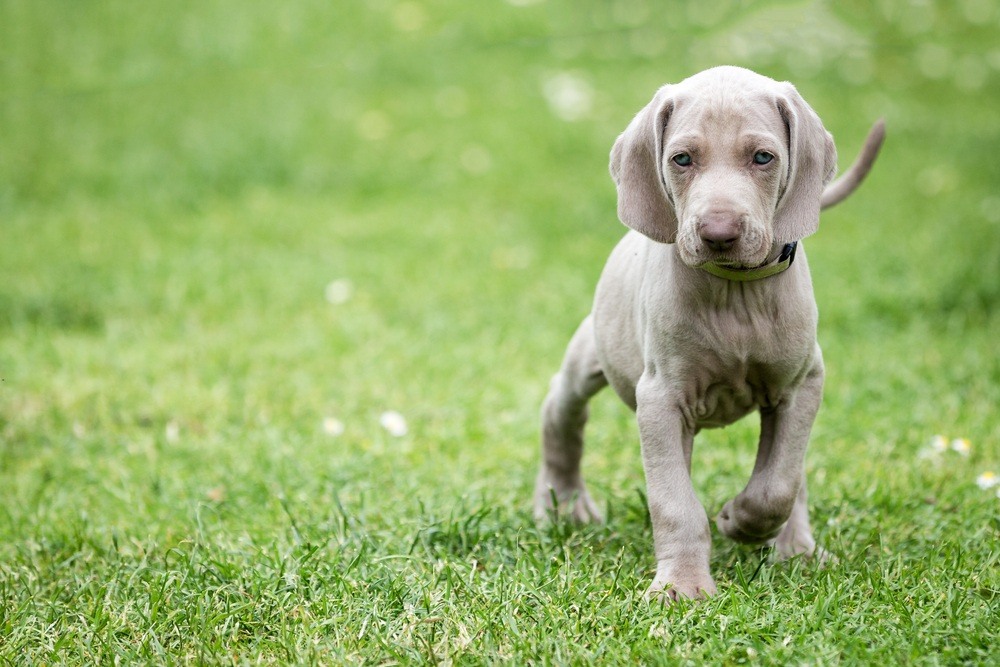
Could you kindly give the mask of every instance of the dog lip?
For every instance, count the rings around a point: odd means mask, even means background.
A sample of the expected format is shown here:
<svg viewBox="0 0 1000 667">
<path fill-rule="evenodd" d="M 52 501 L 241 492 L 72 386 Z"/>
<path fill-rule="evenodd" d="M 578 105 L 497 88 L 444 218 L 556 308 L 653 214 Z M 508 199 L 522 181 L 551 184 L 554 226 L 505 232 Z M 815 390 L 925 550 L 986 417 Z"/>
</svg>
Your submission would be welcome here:
<svg viewBox="0 0 1000 667">
<path fill-rule="evenodd" d="M 757 268 L 767 261 L 767 255 L 766 251 L 758 257 L 756 253 L 748 255 L 737 248 L 719 252 L 708 252 L 703 248 L 699 248 L 694 252 L 688 247 L 683 244 L 678 244 L 680 258 L 683 263 L 693 268 L 699 269 L 710 264 L 724 269 L 735 270 L 747 270 Z"/>
<path fill-rule="evenodd" d="M 694 268 L 701 268 L 707 265 L 713 265 L 724 269 L 735 270 L 749 270 L 759 268 L 767 260 L 766 255 L 762 261 L 751 261 L 722 257 L 718 257 L 702 261 L 694 265 Z"/>
</svg>

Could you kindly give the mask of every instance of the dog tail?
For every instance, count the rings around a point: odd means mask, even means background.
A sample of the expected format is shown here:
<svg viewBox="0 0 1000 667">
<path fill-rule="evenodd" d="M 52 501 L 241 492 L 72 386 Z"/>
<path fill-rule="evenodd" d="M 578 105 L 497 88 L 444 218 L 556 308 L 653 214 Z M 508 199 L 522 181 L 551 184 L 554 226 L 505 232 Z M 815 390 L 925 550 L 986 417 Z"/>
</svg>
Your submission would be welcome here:
<svg viewBox="0 0 1000 667">
<path fill-rule="evenodd" d="M 885 137 L 885 121 L 881 119 L 874 124 L 867 137 L 858 158 L 842 175 L 824 189 L 821 199 L 821 209 L 832 207 L 850 196 L 865 179 L 878 155 Z"/>
</svg>

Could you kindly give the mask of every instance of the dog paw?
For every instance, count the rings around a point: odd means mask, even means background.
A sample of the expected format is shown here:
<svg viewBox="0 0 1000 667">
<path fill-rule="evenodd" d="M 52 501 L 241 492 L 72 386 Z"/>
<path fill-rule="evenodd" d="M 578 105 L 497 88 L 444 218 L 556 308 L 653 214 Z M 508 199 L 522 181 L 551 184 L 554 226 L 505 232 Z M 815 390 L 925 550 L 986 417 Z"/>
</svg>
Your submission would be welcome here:
<svg viewBox="0 0 1000 667">
<path fill-rule="evenodd" d="M 814 551 L 809 557 L 816 565 L 822 568 L 824 567 L 836 565 L 839 561 L 837 555 L 822 547 L 817 546 Z"/>
<path fill-rule="evenodd" d="M 781 562 L 800 557 L 808 560 L 820 566 L 835 565 L 838 561 L 837 555 L 817 545 L 808 531 L 793 531 L 787 527 L 776 539 L 768 543 L 774 548 L 772 559 L 776 562 Z"/>
<path fill-rule="evenodd" d="M 534 499 L 534 518 L 538 521 L 567 519 L 576 523 L 602 523 L 604 518 L 583 484 L 557 489 L 541 480 L 536 487 Z"/>
<path fill-rule="evenodd" d="M 824 548 L 814 544 L 810 547 L 805 545 L 785 546 L 781 545 L 779 541 L 773 544 L 774 548 L 772 559 L 776 562 L 782 562 L 790 560 L 794 558 L 803 558 L 818 566 L 823 567 L 837 564 L 839 561 L 838 557 L 833 553 Z"/>
<path fill-rule="evenodd" d="M 804 521 L 801 517 L 797 520 L 793 517 L 784 527 L 777 537 L 768 544 L 774 548 L 772 559 L 779 562 L 798 557 L 809 560 L 820 566 L 837 563 L 837 557 L 832 553 L 817 545 L 808 522 Z"/>
<path fill-rule="evenodd" d="M 646 599 L 652 602 L 661 602 L 665 604 L 671 604 L 683 599 L 701 600 L 716 594 L 717 590 L 716 584 L 710 575 L 706 573 L 699 573 L 694 575 L 682 576 L 678 575 L 668 579 L 664 577 L 657 576 L 645 594 Z"/>
</svg>

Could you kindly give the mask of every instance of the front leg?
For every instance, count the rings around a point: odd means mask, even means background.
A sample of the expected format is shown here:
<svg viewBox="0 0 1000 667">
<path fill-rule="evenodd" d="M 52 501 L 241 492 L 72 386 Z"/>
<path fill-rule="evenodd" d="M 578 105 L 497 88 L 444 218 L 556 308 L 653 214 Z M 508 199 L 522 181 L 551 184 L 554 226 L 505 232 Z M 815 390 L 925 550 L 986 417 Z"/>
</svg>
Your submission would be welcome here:
<svg viewBox="0 0 1000 667">
<path fill-rule="evenodd" d="M 772 411 L 761 411 L 761 436 L 754 470 L 744 490 L 724 506 L 716 520 L 719 531 L 731 538 L 741 542 L 758 543 L 768 541 L 781 534 L 791 516 L 793 525 L 782 534 L 779 544 L 781 550 L 810 553 L 814 547 L 808 523 L 805 487 L 805 457 L 809 436 L 822 396 L 823 372 L 822 360 L 818 352 L 813 367 L 796 392 Z"/>
<path fill-rule="evenodd" d="M 647 597 L 675 600 L 681 597 L 696 598 L 715 594 L 716 587 L 709 570 L 711 542 L 707 515 L 694 493 L 690 477 L 690 465 L 694 431 L 686 426 L 676 400 L 671 400 L 671 392 L 657 378 L 644 375 L 638 385 L 636 393 L 638 422 L 657 566 L 655 578 L 647 592 Z"/>
</svg>

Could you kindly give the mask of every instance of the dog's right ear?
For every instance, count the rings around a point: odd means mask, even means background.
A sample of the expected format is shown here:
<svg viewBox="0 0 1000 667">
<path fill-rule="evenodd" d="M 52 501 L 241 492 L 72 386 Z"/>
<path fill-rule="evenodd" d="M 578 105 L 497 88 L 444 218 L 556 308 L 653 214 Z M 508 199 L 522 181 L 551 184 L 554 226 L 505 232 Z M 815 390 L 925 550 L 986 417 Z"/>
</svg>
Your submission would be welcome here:
<svg viewBox="0 0 1000 667">
<path fill-rule="evenodd" d="M 639 112 L 616 141 L 611 151 L 610 171 L 618 191 L 618 216 L 625 225 L 658 242 L 672 243 L 676 240 L 678 223 L 673 204 L 669 197 L 662 169 L 664 131 L 674 105 L 670 86 L 664 86 L 658 90 L 650 103 Z"/>
</svg>

